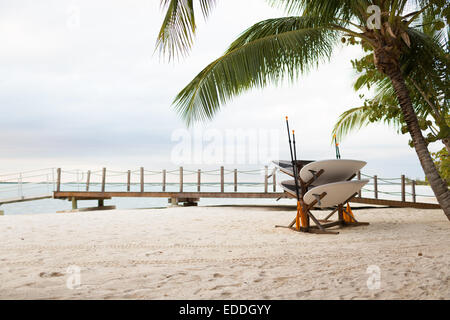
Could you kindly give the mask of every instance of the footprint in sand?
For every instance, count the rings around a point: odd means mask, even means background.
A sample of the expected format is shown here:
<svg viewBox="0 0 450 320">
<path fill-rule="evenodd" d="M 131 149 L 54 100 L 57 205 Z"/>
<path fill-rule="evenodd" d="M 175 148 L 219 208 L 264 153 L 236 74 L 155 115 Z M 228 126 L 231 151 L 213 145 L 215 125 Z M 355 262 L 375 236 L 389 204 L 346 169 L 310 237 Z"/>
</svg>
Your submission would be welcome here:
<svg viewBox="0 0 450 320">
<path fill-rule="evenodd" d="M 287 281 L 291 279 L 291 277 L 278 277 L 274 278 L 274 281 L 277 282 L 283 282 Z"/>
<path fill-rule="evenodd" d="M 150 257 L 156 255 L 160 255 L 164 253 L 163 251 L 156 251 L 154 252 L 150 252 L 145 254 L 146 257 Z"/>
<path fill-rule="evenodd" d="M 46 273 L 48 272 L 43 272 L 39 273 L 39 275 L 41 278 L 47 278 L 60 277 L 64 276 L 64 274 L 59 272 L 52 272 Z"/>
<path fill-rule="evenodd" d="M 222 285 L 218 285 L 210 289 L 211 290 L 218 290 L 223 289 L 229 287 L 241 287 L 241 284 L 239 283 L 235 283 L 237 284 Z"/>
<path fill-rule="evenodd" d="M 310 295 L 313 290 L 314 289 L 305 289 L 305 290 L 297 292 L 296 295 L 297 298 L 304 298 Z"/>
<path fill-rule="evenodd" d="M 197 289 L 194 293 L 194 295 L 198 295 L 202 290 L 203 289 Z"/>
</svg>

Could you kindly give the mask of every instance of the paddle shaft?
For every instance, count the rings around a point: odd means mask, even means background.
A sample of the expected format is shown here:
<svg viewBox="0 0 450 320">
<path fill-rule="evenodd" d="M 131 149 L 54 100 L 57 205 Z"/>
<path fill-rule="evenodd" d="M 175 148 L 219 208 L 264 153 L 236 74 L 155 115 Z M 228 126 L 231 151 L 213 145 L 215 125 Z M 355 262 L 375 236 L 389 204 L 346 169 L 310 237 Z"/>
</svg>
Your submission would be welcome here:
<svg viewBox="0 0 450 320">
<path fill-rule="evenodd" d="M 293 154 L 291 138 L 289 124 L 287 116 L 286 118 L 287 129 L 288 135 L 289 143 L 291 158 L 293 169 L 295 183 L 297 200 L 297 211 L 296 224 L 297 230 L 300 230 L 300 223 L 299 218 L 300 220 L 300 214 L 299 212 L 301 204 L 300 202 L 300 198 L 297 173 L 296 163 L 294 159 L 294 154 Z M 295 140 L 295 134 L 293 134 L 294 138 Z M 294 149 L 295 147 L 295 141 L 294 143 Z"/>
<path fill-rule="evenodd" d="M 300 198 L 298 182 L 296 166 L 294 159 L 293 151 L 292 146 L 291 136 L 290 131 L 288 118 L 286 118 L 287 131 L 288 135 L 289 144 L 291 159 L 292 164 L 293 168 L 294 177 L 296 189 L 296 194 L 298 202 L 300 202 Z"/>
<path fill-rule="evenodd" d="M 294 152 L 293 150 L 294 157 L 294 161 L 295 165 L 293 168 L 293 169 L 297 175 L 299 175 L 299 171 L 297 167 L 298 162 L 297 161 L 297 157 L 296 142 L 295 133 L 296 132 L 292 131 L 293 141 L 293 146 Z M 297 230 L 300 230 L 300 225 L 301 227 L 300 220 L 300 216 L 301 204 L 299 200 L 298 199 L 297 205 L 297 209 L 296 224 Z M 302 186 L 302 194 L 304 194 L 303 185 Z M 297 187 L 297 194 L 299 194 L 298 185 Z M 298 179 L 296 178 L 296 180 L 300 180 Z"/>
<path fill-rule="evenodd" d="M 341 159 L 340 149 L 339 148 L 339 144 L 338 144 L 336 135 L 334 136 L 335 140 L 336 154 L 336 159 Z"/>
<path fill-rule="evenodd" d="M 299 173 L 297 167 L 297 157 L 296 142 L 295 133 L 294 130 L 292 135 L 293 137 L 293 150 L 294 158 L 294 162 L 296 165 L 295 169 L 297 169 L 296 172 L 298 175 Z"/>
</svg>

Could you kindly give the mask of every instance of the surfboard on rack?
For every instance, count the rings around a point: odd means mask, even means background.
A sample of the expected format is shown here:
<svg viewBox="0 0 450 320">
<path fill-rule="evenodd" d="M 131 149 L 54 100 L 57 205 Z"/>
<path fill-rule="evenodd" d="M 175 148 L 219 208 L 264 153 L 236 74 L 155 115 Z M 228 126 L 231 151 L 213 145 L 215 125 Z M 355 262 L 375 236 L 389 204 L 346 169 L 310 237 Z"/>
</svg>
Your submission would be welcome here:
<svg viewBox="0 0 450 320">
<path fill-rule="evenodd" d="M 324 170 L 324 173 L 318 177 L 313 183 L 314 186 L 318 186 L 331 183 L 342 181 L 346 181 L 354 175 L 365 166 L 367 162 L 358 160 L 336 159 L 330 160 L 325 160 L 313 162 L 306 165 L 301 169 L 300 174 L 300 178 L 305 182 L 310 181 L 319 171 Z"/>
<path fill-rule="evenodd" d="M 284 160 L 281 160 L 272 162 L 278 167 L 280 171 L 292 177 L 294 177 L 293 167 L 292 166 L 292 162 L 290 161 Z M 314 162 L 315 161 L 309 160 L 298 160 L 297 162 L 297 166 L 302 167 Z"/>
<path fill-rule="evenodd" d="M 295 198 L 297 197 L 296 190 L 295 180 L 288 180 L 286 181 L 282 181 L 280 184 L 280 185 L 284 191 Z M 300 197 L 301 195 L 301 188 L 299 191 Z"/>
<path fill-rule="evenodd" d="M 359 192 L 370 180 L 354 180 L 352 181 L 344 181 L 325 184 L 313 188 L 306 193 L 303 198 L 304 203 L 309 204 L 313 203 L 318 197 L 324 193 L 327 195 L 322 199 L 314 206 L 319 208 L 333 207 L 342 204 L 346 201 L 353 195 Z M 295 185 L 294 188 L 295 191 Z"/>
</svg>

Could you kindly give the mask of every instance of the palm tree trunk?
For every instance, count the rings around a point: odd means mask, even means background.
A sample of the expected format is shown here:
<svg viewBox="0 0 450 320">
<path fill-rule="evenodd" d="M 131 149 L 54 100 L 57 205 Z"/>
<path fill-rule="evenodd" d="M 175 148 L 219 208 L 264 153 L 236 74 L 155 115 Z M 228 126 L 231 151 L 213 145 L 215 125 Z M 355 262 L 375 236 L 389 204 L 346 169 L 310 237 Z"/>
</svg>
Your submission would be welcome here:
<svg viewBox="0 0 450 320">
<path fill-rule="evenodd" d="M 391 80 L 401 107 L 404 118 L 413 141 L 415 149 L 423 169 L 434 193 L 446 216 L 450 221 L 450 191 L 444 181 L 440 176 L 434 164 L 427 147 L 427 144 L 422 134 L 417 117 L 413 108 L 408 89 L 399 67 L 392 67 L 384 70 Z"/>
</svg>

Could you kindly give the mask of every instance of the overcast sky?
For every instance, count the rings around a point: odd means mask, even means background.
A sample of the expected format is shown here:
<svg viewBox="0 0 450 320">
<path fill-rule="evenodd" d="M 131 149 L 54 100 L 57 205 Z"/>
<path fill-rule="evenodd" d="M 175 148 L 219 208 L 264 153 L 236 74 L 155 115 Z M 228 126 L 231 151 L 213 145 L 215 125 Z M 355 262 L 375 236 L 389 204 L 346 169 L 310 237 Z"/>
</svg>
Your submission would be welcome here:
<svg viewBox="0 0 450 320">
<path fill-rule="evenodd" d="M 263 19 L 280 16 L 284 14 L 268 6 L 264 0 L 222 0 L 207 23 L 200 22 L 196 44 L 189 57 L 176 63 L 164 63 L 154 51 L 156 38 L 163 16 L 158 0 L 132 0 L 128 1 L 108 0 L 16 0 L 0 2 L 0 141 L 0 172 L 5 172 L 52 167 L 95 169 L 105 166 L 116 169 L 136 168 L 142 166 L 150 169 L 173 168 L 179 164 L 173 162 L 172 152 L 177 143 L 171 139 L 175 131 L 186 128 L 171 106 L 174 96 L 205 66 L 223 53 L 227 46 L 246 28 Z M 256 90 L 242 95 L 224 107 L 212 122 L 200 126 L 200 130 L 216 130 L 220 133 L 235 129 L 250 129 L 278 135 L 281 158 L 289 158 L 284 119 L 285 114 L 290 116 L 292 127 L 297 129 L 301 158 L 318 159 L 334 157 L 334 148 L 330 144 L 331 130 L 339 114 L 351 107 L 361 106 L 361 100 L 351 87 L 356 77 L 349 60 L 362 55 L 357 48 L 338 48 L 331 63 L 325 64 L 293 85 Z M 340 147 L 344 158 L 364 159 L 369 162 L 366 172 L 387 176 L 406 174 L 412 177 L 422 177 L 423 173 L 413 150 L 407 146 L 408 137 L 397 135 L 391 128 L 373 125 L 346 139 Z"/>
</svg>

